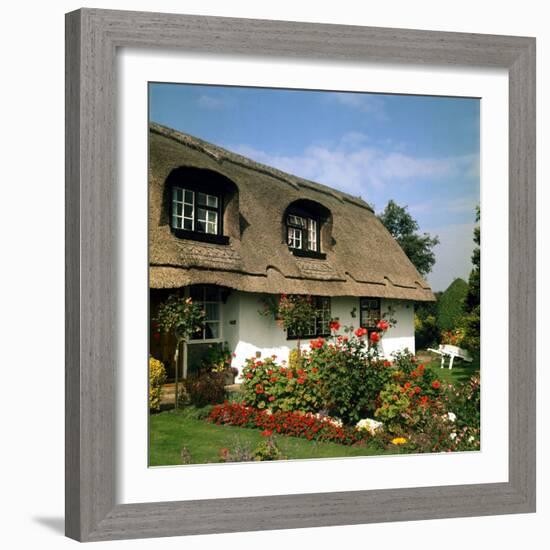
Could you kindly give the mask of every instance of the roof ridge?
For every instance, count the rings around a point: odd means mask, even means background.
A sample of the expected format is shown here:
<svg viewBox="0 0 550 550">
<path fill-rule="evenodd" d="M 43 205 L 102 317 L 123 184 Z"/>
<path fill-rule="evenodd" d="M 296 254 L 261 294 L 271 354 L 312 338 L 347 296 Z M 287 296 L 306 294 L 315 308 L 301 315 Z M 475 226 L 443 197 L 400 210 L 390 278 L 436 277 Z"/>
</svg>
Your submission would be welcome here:
<svg viewBox="0 0 550 550">
<path fill-rule="evenodd" d="M 342 202 L 348 202 L 374 213 L 374 209 L 363 199 L 335 189 L 326 185 L 291 174 L 254 160 L 192 135 L 174 129 L 155 122 L 150 122 L 150 130 L 186 146 L 197 149 L 211 157 L 218 162 L 227 161 L 274 177 L 290 185 L 296 189 L 303 187 L 331 196 Z"/>
</svg>

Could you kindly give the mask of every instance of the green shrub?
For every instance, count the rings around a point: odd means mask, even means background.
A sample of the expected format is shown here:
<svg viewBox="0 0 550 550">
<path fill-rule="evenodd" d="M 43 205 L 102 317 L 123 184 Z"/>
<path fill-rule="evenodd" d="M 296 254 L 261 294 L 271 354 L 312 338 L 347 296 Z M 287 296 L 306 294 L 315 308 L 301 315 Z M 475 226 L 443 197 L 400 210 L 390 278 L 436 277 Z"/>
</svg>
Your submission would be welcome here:
<svg viewBox="0 0 550 550">
<path fill-rule="evenodd" d="M 149 359 L 149 409 L 152 411 L 159 411 L 160 409 L 162 385 L 166 382 L 166 371 L 162 362 L 150 356 Z"/>
<path fill-rule="evenodd" d="M 417 349 L 424 349 L 435 346 L 439 343 L 439 334 L 440 332 L 437 326 L 435 315 L 427 315 L 425 318 L 415 315 L 415 345 Z"/>
<path fill-rule="evenodd" d="M 455 329 L 464 311 L 464 302 L 468 289 L 468 284 L 463 279 L 457 278 L 450 285 L 443 293 L 438 300 L 437 305 L 437 325 L 440 331 L 446 331 Z"/>
<path fill-rule="evenodd" d="M 253 453 L 254 460 L 259 461 L 263 461 L 284 460 L 287 458 L 282 452 L 271 437 L 266 437 L 256 448 Z"/>
<path fill-rule="evenodd" d="M 321 390 L 319 386 L 319 375 L 318 368 L 305 361 L 295 359 L 292 366 L 277 365 L 274 356 L 263 359 L 251 358 L 246 361 L 242 374 L 243 378 L 242 391 L 243 401 L 246 405 L 261 409 L 268 408 L 272 410 L 312 412 L 318 411 L 322 407 Z"/>
<path fill-rule="evenodd" d="M 203 373 L 196 377 L 187 379 L 185 384 L 189 397 L 191 403 L 197 407 L 203 407 L 207 405 L 222 403 L 225 397 L 224 377 L 223 373 L 208 372 Z"/>
</svg>

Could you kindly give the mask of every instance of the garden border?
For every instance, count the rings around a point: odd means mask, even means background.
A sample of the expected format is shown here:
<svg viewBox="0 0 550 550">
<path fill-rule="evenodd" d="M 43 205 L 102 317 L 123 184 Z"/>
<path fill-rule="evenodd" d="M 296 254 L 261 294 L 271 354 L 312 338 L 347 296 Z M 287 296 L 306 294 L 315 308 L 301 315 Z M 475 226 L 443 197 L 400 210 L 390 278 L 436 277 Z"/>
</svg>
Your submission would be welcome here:
<svg viewBox="0 0 550 550">
<path fill-rule="evenodd" d="M 122 11 L 82 9 L 66 15 L 66 489 L 66 535 L 84 541 L 358 524 L 377 522 L 535 512 L 535 38 L 243 19 Z M 116 504 L 114 497 L 115 477 L 115 374 L 117 350 L 115 294 L 117 186 L 115 159 L 115 57 L 118 47 L 171 48 L 196 52 L 298 58 L 434 64 L 506 68 L 509 75 L 509 335 L 521 334 L 509 351 L 509 481 L 501 483 L 187 501 L 132 504 Z"/>
</svg>

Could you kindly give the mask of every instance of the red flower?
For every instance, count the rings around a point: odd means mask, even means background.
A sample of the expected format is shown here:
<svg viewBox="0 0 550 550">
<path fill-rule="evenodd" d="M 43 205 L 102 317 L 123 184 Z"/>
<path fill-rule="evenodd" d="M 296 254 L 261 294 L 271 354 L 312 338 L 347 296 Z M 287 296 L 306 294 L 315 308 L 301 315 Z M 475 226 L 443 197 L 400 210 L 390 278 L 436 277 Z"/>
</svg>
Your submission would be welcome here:
<svg viewBox="0 0 550 550">
<path fill-rule="evenodd" d="M 331 321 L 329 325 L 331 331 L 338 331 L 341 327 L 340 323 L 336 320 L 332 321 Z"/>
<path fill-rule="evenodd" d="M 255 389 L 256 394 L 263 394 L 264 392 L 263 386 L 261 384 L 257 384 L 256 387 L 256 391 Z"/>
<path fill-rule="evenodd" d="M 293 376 L 294 376 L 292 371 L 289 371 L 287 374 L 287 379 L 289 379 L 289 380 L 293 378 Z"/>
<path fill-rule="evenodd" d="M 305 380 L 304 378 L 298 378 L 297 381 L 298 384 L 304 384 Z"/>
<path fill-rule="evenodd" d="M 425 366 L 422 364 L 421 363 L 418 367 L 418 369 L 421 373 L 422 372 L 425 370 Z"/>
<path fill-rule="evenodd" d="M 310 343 L 310 348 L 313 349 L 319 349 L 324 345 L 325 341 L 323 338 L 319 338 L 316 340 L 312 340 Z"/>
<path fill-rule="evenodd" d="M 391 361 L 385 360 L 383 364 L 384 364 L 385 367 L 389 367 L 393 365 L 392 364 Z"/>
<path fill-rule="evenodd" d="M 406 382 L 404 385 L 405 390 L 406 389 L 409 389 L 411 387 L 411 383 L 410 382 Z"/>
<path fill-rule="evenodd" d="M 272 430 L 269 430 L 267 429 L 261 432 L 262 437 L 263 436 L 266 437 L 270 437 L 272 434 L 273 433 Z"/>
<path fill-rule="evenodd" d="M 377 343 L 380 339 L 380 335 L 376 332 L 371 332 L 370 337 L 371 342 L 373 343 Z"/>
<path fill-rule="evenodd" d="M 389 324 L 388 322 L 384 320 L 380 320 L 377 325 L 377 328 L 384 331 L 388 329 L 389 328 Z"/>
<path fill-rule="evenodd" d="M 253 376 L 253 374 L 251 373 L 247 373 L 246 376 L 247 379 L 251 379 Z"/>
<path fill-rule="evenodd" d="M 268 399 L 269 402 L 273 402 L 275 399 L 275 397 L 274 396 L 270 396 Z"/>
<path fill-rule="evenodd" d="M 318 371 L 319 370 L 315 367 L 314 367 L 310 370 L 312 370 L 312 373 L 316 374 Z"/>
<path fill-rule="evenodd" d="M 270 382 L 274 383 L 278 381 L 278 377 L 273 376 L 273 377 L 270 378 Z"/>
<path fill-rule="evenodd" d="M 428 400 L 428 397 L 426 396 L 422 396 L 420 400 L 420 402 L 422 405 L 426 405 Z"/>
<path fill-rule="evenodd" d="M 436 380 L 432 382 L 432 388 L 437 390 L 438 389 L 440 388 L 441 384 L 438 380 Z"/>
<path fill-rule="evenodd" d="M 417 385 L 414 389 L 415 393 L 418 394 L 421 392 L 421 388 L 418 386 Z"/>
<path fill-rule="evenodd" d="M 367 329 L 363 328 L 364 327 L 359 327 L 359 328 L 355 330 L 354 335 L 355 333 L 356 337 L 360 338 L 364 336 L 368 333 Z"/>
</svg>

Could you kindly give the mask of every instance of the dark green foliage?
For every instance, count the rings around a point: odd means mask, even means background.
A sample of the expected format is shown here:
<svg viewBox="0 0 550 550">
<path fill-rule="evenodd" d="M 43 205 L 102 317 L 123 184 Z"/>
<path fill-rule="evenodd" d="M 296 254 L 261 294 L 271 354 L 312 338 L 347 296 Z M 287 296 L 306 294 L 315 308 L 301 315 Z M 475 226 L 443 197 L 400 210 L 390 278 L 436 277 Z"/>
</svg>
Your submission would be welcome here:
<svg viewBox="0 0 550 550">
<path fill-rule="evenodd" d="M 440 337 L 440 332 L 437 326 L 435 315 L 428 314 L 423 318 L 415 314 L 415 346 L 417 350 L 435 346 L 439 343 Z"/>
<path fill-rule="evenodd" d="M 220 373 L 211 372 L 209 373 L 204 373 L 197 377 L 186 380 L 186 388 L 189 395 L 190 402 L 197 407 L 203 407 L 207 405 L 222 403 L 225 399 L 224 374 Z"/>
<path fill-rule="evenodd" d="M 461 346 L 467 349 L 475 356 L 479 356 L 480 344 L 480 247 L 480 227 L 478 224 L 474 230 L 474 241 L 477 246 L 474 249 L 472 257 L 473 268 L 470 274 L 468 284 L 468 289 L 464 301 L 464 315 L 459 323 L 464 332 L 464 338 Z M 476 209 L 476 222 L 480 222 L 480 211 L 479 206 Z"/>
<path fill-rule="evenodd" d="M 421 275 L 426 276 L 431 270 L 435 262 L 435 256 L 433 249 L 439 242 L 438 236 L 432 237 L 427 233 L 419 234 L 419 226 L 417 222 L 409 213 L 406 206 L 402 207 L 398 205 L 392 200 L 390 200 L 383 211 L 378 217 L 391 234 L 396 240 Z"/>
<path fill-rule="evenodd" d="M 438 300 L 437 305 L 437 326 L 440 331 L 454 330 L 464 312 L 463 305 L 466 296 L 468 292 L 468 284 L 462 279 L 456 278 L 443 293 Z"/>
</svg>

